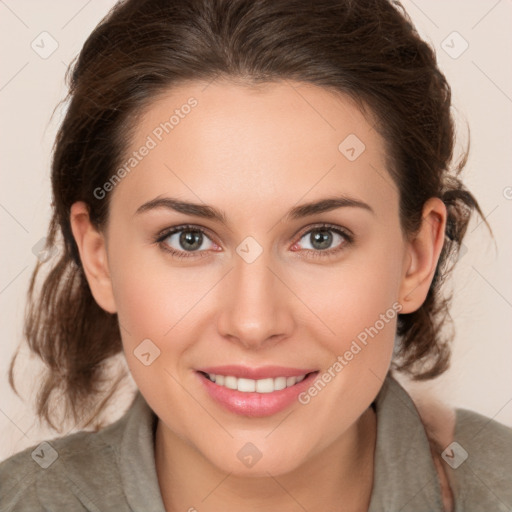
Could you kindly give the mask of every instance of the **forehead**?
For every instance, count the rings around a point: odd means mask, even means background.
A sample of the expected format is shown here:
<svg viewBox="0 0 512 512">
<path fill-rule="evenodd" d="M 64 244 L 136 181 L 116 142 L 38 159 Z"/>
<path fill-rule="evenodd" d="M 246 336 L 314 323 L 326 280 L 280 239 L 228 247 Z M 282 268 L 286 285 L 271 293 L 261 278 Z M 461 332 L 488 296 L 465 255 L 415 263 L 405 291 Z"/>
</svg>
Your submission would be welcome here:
<svg viewBox="0 0 512 512">
<path fill-rule="evenodd" d="M 369 114 L 363 114 L 351 98 L 314 85 L 285 81 L 252 87 L 226 82 L 201 83 L 195 82 L 174 88 L 154 100 L 137 121 L 133 138 L 127 150 L 123 164 L 128 171 L 114 191 L 112 200 L 133 213 L 142 203 L 159 195 L 169 195 L 217 205 L 226 210 L 235 206 L 240 210 L 269 209 L 274 210 L 280 205 L 297 203 L 300 199 L 313 200 L 328 193 L 348 193 L 362 200 L 373 201 L 376 209 L 389 207 L 390 201 L 397 201 L 397 192 L 387 171 L 384 142 L 373 126 L 373 120 Z"/>
</svg>

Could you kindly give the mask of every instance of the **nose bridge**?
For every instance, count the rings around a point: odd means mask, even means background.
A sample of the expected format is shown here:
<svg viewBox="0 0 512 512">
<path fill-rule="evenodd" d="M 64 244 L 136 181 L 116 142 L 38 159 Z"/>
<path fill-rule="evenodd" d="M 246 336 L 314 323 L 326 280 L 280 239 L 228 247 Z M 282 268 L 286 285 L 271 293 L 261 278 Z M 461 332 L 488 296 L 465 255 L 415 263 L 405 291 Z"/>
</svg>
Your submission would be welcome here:
<svg viewBox="0 0 512 512">
<path fill-rule="evenodd" d="M 234 268 L 230 273 L 222 303 L 219 324 L 219 329 L 222 335 L 236 339 L 247 347 L 257 348 L 271 337 L 275 338 L 288 332 L 291 322 L 290 312 L 287 307 L 287 300 L 283 292 L 282 285 L 271 270 L 272 265 L 270 252 L 264 251 L 253 260 L 244 257 L 244 253 L 234 255 Z M 245 248 L 242 243 L 238 250 Z"/>
</svg>

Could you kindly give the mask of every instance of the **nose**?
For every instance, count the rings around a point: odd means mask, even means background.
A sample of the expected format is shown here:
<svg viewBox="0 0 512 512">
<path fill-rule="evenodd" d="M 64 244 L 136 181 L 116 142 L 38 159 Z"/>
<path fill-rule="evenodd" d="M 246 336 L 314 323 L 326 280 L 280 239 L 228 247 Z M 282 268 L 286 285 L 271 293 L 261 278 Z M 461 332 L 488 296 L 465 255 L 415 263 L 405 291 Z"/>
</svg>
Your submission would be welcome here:
<svg viewBox="0 0 512 512">
<path fill-rule="evenodd" d="M 278 342 L 290 336 L 294 326 L 291 300 L 294 296 L 287 288 L 278 272 L 272 267 L 269 255 L 265 251 L 254 261 L 249 263 L 235 254 L 234 267 L 225 280 L 219 304 L 218 326 L 219 334 L 235 343 L 241 344 L 245 349 L 256 350 Z"/>
</svg>

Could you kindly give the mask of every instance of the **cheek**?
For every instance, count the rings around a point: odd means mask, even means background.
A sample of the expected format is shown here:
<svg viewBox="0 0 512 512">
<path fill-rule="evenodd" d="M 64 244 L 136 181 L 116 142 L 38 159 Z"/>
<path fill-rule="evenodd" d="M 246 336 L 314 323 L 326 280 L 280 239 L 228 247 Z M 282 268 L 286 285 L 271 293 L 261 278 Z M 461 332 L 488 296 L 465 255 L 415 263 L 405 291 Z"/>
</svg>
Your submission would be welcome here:
<svg viewBox="0 0 512 512">
<path fill-rule="evenodd" d="M 192 283 L 189 275 L 181 269 L 173 269 L 161 262 L 158 266 L 153 262 L 148 264 L 148 256 L 134 251 L 128 257 L 118 259 L 115 265 L 115 271 L 111 274 L 117 308 L 125 359 L 137 386 L 147 399 L 158 401 L 162 399 L 162 403 L 149 403 L 158 410 L 165 410 L 169 400 L 176 404 L 183 402 L 185 397 L 178 382 L 187 378 L 187 370 L 188 351 L 192 345 L 190 318 L 193 318 L 193 308 L 203 287 Z M 186 417 L 186 410 L 183 410 L 179 417 Z"/>
<path fill-rule="evenodd" d="M 301 273 L 300 285 L 297 289 L 300 296 L 307 297 L 308 306 L 316 313 L 326 328 L 327 335 L 324 339 L 331 339 L 332 348 L 338 351 L 345 348 L 346 344 L 357 337 L 364 338 L 364 333 L 375 326 L 383 338 L 394 338 L 394 330 L 398 310 L 402 309 L 398 303 L 398 293 L 400 281 L 400 258 L 397 250 L 386 258 L 386 251 L 381 248 L 380 252 L 369 253 L 357 258 L 352 258 L 338 266 L 330 268 L 322 268 Z"/>
<path fill-rule="evenodd" d="M 165 327 L 173 318 L 174 293 L 164 292 L 168 287 L 166 283 L 166 276 L 162 275 L 157 279 L 158 273 L 150 268 L 131 265 L 129 261 L 124 261 L 117 269 L 113 279 L 114 294 L 118 311 L 119 322 L 130 332 L 147 337 L 161 337 L 165 331 Z"/>
<path fill-rule="evenodd" d="M 157 254 L 158 249 L 150 247 L 130 247 L 126 240 L 121 239 L 113 242 L 109 260 L 113 290 L 125 348 L 132 348 L 145 339 L 151 339 L 159 346 L 170 336 L 173 327 L 192 305 L 196 294 L 187 273 L 166 265 L 163 257 Z M 179 348 L 174 342 L 173 347 Z"/>
<path fill-rule="evenodd" d="M 359 253 L 357 258 L 350 258 L 343 264 L 324 275 L 317 271 L 316 275 L 309 275 L 300 293 L 305 293 L 307 289 L 316 289 L 317 293 L 311 295 L 310 309 L 319 312 L 324 325 L 329 327 L 327 334 L 319 335 L 319 329 L 315 340 L 321 343 L 330 355 L 325 361 L 320 376 L 321 383 L 316 383 L 300 397 L 300 403 L 308 407 L 318 420 L 318 434 L 334 439 L 339 432 L 339 425 L 348 425 L 364 412 L 378 392 L 388 370 L 392 358 L 398 315 L 402 307 L 398 300 L 398 292 L 401 272 L 399 251 L 382 241 L 374 249 Z M 325 293 L 318 291 L 321 284 Z"/>
<path fill-rule="evenodd" d="M 146 340 L 150 340 L 156 347 L 155 352 L 161 355 L 151 367 L 156 368 L 164 364 L 170 369 L 181 372 L 185 370 L 189 362 L 189 352 L 193 350 L 201 333 L 201 327 L 208 323 L 212 310 L 212 304 L 221 304 L 213 299 L 217 290 L 212 291 L 222 275 L 211 268 L 203 267 L 179 266 L 169 260 L 170 256 L 158 252 L 157 248 L 136 248 L 111 254 L 111 276 L 124 349 L 129 366 L 136 372 L 140 372 L 140 364 L 133 356 L 139 351 L 138 346 Z M 117 247 L 123 247 L 121 241 Z"/>
</svg>

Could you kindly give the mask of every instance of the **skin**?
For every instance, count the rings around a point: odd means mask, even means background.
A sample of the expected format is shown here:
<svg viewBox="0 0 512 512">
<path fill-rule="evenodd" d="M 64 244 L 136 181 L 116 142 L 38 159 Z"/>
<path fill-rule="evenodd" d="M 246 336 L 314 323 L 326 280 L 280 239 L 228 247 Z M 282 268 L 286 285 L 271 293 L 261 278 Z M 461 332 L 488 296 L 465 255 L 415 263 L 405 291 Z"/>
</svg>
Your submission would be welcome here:
<svg viewBox="0 0 512 512">
<path fill-rule="evenodd" d="M 194 370 L 204 365 L 239 364 L 258 367 L 270 364 L 326 371 L 362 331 L 398 302 L 404 314 L 417 310 L 426 298 L 444 240 L 446 209 L 441 200 L 432 197 L 424 206 L 422 227 L 414 237 L 405 237 L 400 228 L 398 191 L 386 170 L 384 143 L 369 115 L 365 117 L 350 99 L 321 88 L 295 82 L 278 82 L 255 89 L 227 82 L 193 83 L 173 89 L 153 103 L 139 120 L 126 155 L 142 146 L 149 134 L 192 95 L 199 103 L 112 191 L 109 219 L 104 231 L 96 231 L 90 222 L 86 203 L 76 202 L 70 212 L 72 227 L 92 294 L 103 310 L 118 314 L 126 360 L 137 386 L 159 418 L 155 443 L 156 468 L 166 510 L 281 510 L 285 511 L 316 510 L 367 510 L 372 488 L 376 422 L 370 405 L 381 388 L 391 361 L 397 319 L 390 321 L 309 404 L 293 406 L 266 418 L 249 418 L 226 411 L 207 395 Z M 153 240 L 161 230 L 183 224 L 203 227 L 209 234 L 191 258 L 176 259 Z M 137 209 L 146 202 L 164 195 L 212 206 L 225 213 L 227 224 L 163 208 L 136 215 Z M 294 220 L 284 218 L 290 209 L 298 205 L 343 194 L 368 204 L 374 212 L 358 207 L 344 207 Z M 353 233 L 353 244 L 334 233 L 330 249 L 343 248 L 329 257 L 311 243 L 311 231 L 323 222 Z M 355 161 L 349 161 L 337 148 L 349 134 L 355 134 L 367 147 Z M 160 356 L 147 367 L 133 355 L 137 346 L 148 337 L 161 350 Z M 247 263 L 235 250 L 248 235 L 254 238 L 264 251 L 253 263 Z M 237 453 L 248 441 L 258 448 L 263 457 L 249 469 L 238 459 Z M 165 242 L 185 253 L 177 235 Z"/>
</svg>

